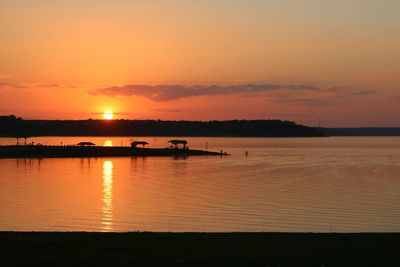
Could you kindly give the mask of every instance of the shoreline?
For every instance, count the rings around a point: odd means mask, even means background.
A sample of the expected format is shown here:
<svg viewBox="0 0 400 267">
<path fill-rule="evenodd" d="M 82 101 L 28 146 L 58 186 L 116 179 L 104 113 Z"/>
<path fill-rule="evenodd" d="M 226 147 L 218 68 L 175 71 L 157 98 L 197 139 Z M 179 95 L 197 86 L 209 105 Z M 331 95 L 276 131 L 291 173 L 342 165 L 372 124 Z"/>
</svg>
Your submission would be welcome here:
<svg viewBox="0 0 400 267">
<path fill-rule="evenodd" d="M 225 153 L 199 150 L 185 149 L 163 148 L 143 148 L 121 147 L 84 146 L 54 146 L 32 145 L 22 145 L 20 146 L 12 145 L 10 146 L 0 146 L 0 159 L 25 158 L 85 158 L 90 157 L 94 158 L 99 157 L 119 157 L 154 156 L 159 157 L 172 156 L 177 157 L 200 156 L 225 156 L 229 154 Z"/>
<path fill-rule="evenodd" d="M 0 257 L 2 262 L 6 264 L 45 264 L 70 265 L 81 264 L 85 265 L 110 264 L 116 265 L 125 264 L 144 266 L 286 266 L 356 266 L 400 266 L 400 255 L 398 251 L 400 244 L 400 233 L 250 233 L 179 233 L 145 232 L 109 233 L 91 232 L 0 232 Z"/>
</svg>

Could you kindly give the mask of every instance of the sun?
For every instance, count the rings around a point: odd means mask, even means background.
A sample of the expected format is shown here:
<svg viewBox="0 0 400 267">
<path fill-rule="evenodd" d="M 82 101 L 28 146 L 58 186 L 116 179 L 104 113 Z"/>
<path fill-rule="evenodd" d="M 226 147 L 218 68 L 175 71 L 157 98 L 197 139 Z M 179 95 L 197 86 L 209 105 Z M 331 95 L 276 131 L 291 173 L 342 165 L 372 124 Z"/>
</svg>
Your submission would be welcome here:
<svg viewBox="0 0 400 267">
<path fill-rule="evenodd" d="M 112 120 L 114 116 L 113 112 L 110 110 L 105 110 L 103 114 L 103 118 L 106 120 Z"/>
</svg>

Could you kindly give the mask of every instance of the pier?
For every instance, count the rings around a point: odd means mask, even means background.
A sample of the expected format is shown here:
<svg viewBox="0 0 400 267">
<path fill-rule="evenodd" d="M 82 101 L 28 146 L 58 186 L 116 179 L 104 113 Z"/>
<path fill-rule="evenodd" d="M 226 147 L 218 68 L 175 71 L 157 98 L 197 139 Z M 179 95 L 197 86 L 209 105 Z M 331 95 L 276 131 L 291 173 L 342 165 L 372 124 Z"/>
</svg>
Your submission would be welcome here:
<svg viewBox="0 0 400 267">
<path fill-rule="evenodd" d="M 80 157 L 124 157 L 147 156 L 218 156 L 222 153 L 199 150 L 195 150 L 186 148 L 185 149 L 169 148 L 155 148 L 133 147 L 114 147 L 92 146 L 54 146 L 34 145 L 20 146 L 13 145 L 9 146 L 0 146 L 0 158 L 57 158 Z"/>
</svg>

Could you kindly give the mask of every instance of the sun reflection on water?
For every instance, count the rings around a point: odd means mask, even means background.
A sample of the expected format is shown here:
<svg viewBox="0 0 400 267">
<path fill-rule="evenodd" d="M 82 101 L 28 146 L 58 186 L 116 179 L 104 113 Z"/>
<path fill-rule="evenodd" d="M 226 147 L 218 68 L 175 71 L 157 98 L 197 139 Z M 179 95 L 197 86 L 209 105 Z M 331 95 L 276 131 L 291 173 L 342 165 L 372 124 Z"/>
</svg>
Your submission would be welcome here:
<svg viewBox="0 0 400 267">
<path fill-rule="evenodd" d="M 109 160 L 105 161 L 104 160 L 103 167 L 103 199 L 102 197 L 103 205 L 103 210 L 102 229 L 105 231 L 111 231 L 112 229 L 112 200 L 113 196 L 112 192 L 113 182 L 113 162 Z"/>
</svg>

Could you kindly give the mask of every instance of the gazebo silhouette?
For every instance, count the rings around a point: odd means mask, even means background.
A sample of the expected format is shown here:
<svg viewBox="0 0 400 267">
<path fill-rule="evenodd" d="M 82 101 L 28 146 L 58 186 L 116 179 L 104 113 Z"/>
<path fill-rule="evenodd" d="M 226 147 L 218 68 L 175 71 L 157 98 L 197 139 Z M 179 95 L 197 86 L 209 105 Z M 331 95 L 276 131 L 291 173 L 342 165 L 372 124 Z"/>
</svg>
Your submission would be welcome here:
<svg viewBox="0 0 400 267">
<path fill-rule="evenodd" d="M 144 141 L 135 141 L 131 143 L 131 147 L 133 148 L 137 148 L 138 144 L 139 145 L 143 146 L 144 149 L 145 145 L 148 145 L 148 142 Z"/>
<path fill-rule="evenodd" d="M 170 145 L 175 149 L 179 149 L 179 145 L 180 145 L 184 146 L 181 148 L 186 149 L 187 149 L 187 143 L 189 143 L 185 140 L 171 140 L 167 142 L 172 144 Z"/>
<path fill-rule="evenodd" d="M 95 146 L 95 144 L 91 142 L 81 142 L 76 145 L 78 146 Z"/>
</svg>

